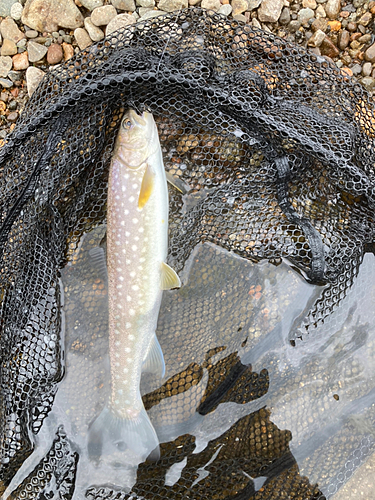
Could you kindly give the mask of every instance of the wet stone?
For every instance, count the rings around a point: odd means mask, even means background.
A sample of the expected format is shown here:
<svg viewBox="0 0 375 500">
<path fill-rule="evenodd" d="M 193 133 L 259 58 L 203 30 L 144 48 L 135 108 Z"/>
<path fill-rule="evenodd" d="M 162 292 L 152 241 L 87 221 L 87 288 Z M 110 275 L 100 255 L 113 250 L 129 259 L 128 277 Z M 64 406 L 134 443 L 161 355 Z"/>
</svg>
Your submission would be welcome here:
<svg viewBox="0 0 375 500">
<path fill-rule="evenodd" d="M 16 111 L 14 111 L 8 114 L 10 115 L 7 116 L 7 120 L 10 122 L 14 122 L 18 119 L 19 113 Z"/>
<path fill-rule="evenodd" d="M 326 19 L 322 18 L 318 18 L 320 19 L 315 19 L 311 25 L 312 32 L 313 31 L 315 31 L 320 30 L 324 32 L 326 32 L 327 28 L 327 23 Z"/>
<path fill-rule="evenodd" d="M 98 27 L 94 25 L 89 17 L 86 17 L 84 21 L 84 25 L 90 37 L 93 41 L 99 41 L 103 39 L 104 38 L 104 34 L 102 30 Z"/>
<path fill-rule="evenodd" d="M 315 47 L 319 47 L 325 38 L 325 36 L 326 36 L 324 32 L 320 30 L 317 30 L 311 37 L 308 41 L 307 45 L 310 46 Z"/>
<path fill-rule="evenodd" d="M 283 0 L 263 0 L 258 10 L 258 17 L 261 22 L 276 22 L 279 18 L 284 4 Z"/>
<path fill-rule="evenodd" d="M 106 36 L 120 28 L 128 26 L 136 22 L 135 18 L 132 15 L 128 14 L 120 14 L 111 20 L 106 29 Z M 152 11 L 150 12 L 154 12 L 156 11 Z"/>
<path fill-rule="evenodd" d="M 48 48 L 47 55 L 47 60 L 48 64 L 52 65 L 57 64 L 62 61 L 63 55 L 63 51 L 61 45 L 54 43 Z"/>
<path fill-rule="evenodd" d="M 1 48 L 1 56 L 11 56 L 17 54 L 17 47 L 15 43 L 12 40 L 4 39 Z"/>
<path fill-rule="evenodd" d="M 340 0 L 328 0 L 328 1 L 325 6 L 325 11 L 327 15 L 330 19 L 336 19 L 341 9 L 341 4 Z"/>
<path fill-rule="evenodd" d="M 8 72 L 8 78 L 13 82 L 17 82 L 22 80 L 22 76 L 21 72 L 12 70 Z"/>
<path fill-rule="evenodd" d="M 40 44 L 33 41 L 28 42 L 28 53 L 29 61 L 32 62 L 36 62 L 41 60 L 46 54 L 48 49 L 43 45 Z"/>
<path fill-rule="evenodd" d="M 337 57 L 339 53 L 339 51 L 337 48 L 330 39 L 330 38 L 326 36 L 324 40 L 322 42 L 320 46 L 320 48 L 321 54 L 327 56 L 331 58 Z"/>
<path fill-rule="evenodd" d="M 290 21 L 291 20 L 290 11 L 288 7 L 284 7 L 279 18 L 279 23 L 283 25 L 287 25 Z"/>
<path fill-rule="evenodd" d="M 106 5 L 102 7 L 99 7 L 93 10 L 91 16 L 91 21 L 93 25 L 98 26 L 105 26 L 109 24 L 109 23 L 117 14 L 115 7 L 112 6 L 114 5 Z"/>
<path fill-rule="evenodd" d="M 26 81 L 28 93 L 30 97 L 39 84 L 43 77 L 45 73 L 40 69 L 33 66 L 32 66 L 27 69 L 26 74 Z"/>
<path fill-rule="evenodd" d="M 83 50 L 93 43 L 89 35 L 85 29 L 81 28 L 77 28 L 74 32 L 74 36 L 78 45 L 81 51 L 82 50 Z"/>
<path fill-rule="evenodd" d="M 10 70 L 11 70 L 12 66 L 12 58 L 9 56 L 0 56 L 0 77 L 7 77 Z"/>
<path fill-rule="evenodd" d="M 111 0 L 111 4 L 117 9 L 119 10 L 123 10 L 127 11 L 134 12 L 136 8 L 134 0 Z M 154 4 L 154 0 L 142 0 L 149 3 L 153 3 L 152 7 Z"/>
</svg>

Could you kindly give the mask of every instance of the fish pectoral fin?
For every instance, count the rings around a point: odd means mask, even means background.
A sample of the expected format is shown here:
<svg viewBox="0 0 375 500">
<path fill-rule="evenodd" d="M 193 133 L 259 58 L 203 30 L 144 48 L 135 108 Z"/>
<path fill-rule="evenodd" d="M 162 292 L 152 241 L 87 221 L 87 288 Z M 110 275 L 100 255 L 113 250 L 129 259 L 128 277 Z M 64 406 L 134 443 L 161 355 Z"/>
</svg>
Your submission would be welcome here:
<svg viewBox="0 0 375 500">
<path fill-rule="evenodd" d="M 177 274 L 170 266 L 163 262 L 161 265 L 161 282 L 160 286 L 162 290 L 168 290 L 181 287 L 181 283 L 180 279 Z"/>
<path fill-rule="evenodd" d="M 142 372 L 152 373 L 162 378 L 165 373 L 165 364 L 163 355 L 162 350 L 155 333 L 150 343 L 149 348 L 143 361 Z"/>
<path fill-rule="evenodd" d="M 190 190 L 190 186 L 183 181 L 181 179 L 174 176 L 167 171 L 165 172 L 167 181 L 170 184 L 183 194 L 187 194 Z"/>
<path fill-rule="evenodd" d="M 148 164 L 144 173 L 140 190 L 138 202 L 138 208 L 142 209 L 145 205 L 149 199 L 154 187 L 156 174 L 150 165 Z"/>
</svg>

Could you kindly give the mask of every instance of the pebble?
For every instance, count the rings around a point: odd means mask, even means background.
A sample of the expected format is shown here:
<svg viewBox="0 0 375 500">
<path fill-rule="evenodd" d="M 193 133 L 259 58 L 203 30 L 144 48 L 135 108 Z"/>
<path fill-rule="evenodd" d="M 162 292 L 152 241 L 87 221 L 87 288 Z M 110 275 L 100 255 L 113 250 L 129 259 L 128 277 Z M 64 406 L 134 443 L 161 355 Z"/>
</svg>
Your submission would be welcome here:
<svg viewBox="0 0 375 500">
<path fill-rule="evenodd" d="M 104 37 L 104 32 L 98 27 L 92 23 L 91 19 L 88 16 L 84 21 L 84 25 L 91 39 L 92 40 L 96 42 L 102 40 Z"/>
<path fill-rule="evenodd" d="M 297 32 L 301 26 L 301 22 L 298 20 L 293 20 L 289 23 L 288 27 L 290 32 L 293 33 Z"/>
<path fill-rule="evenodd" d="M 365 77 L 360 80 L 360 81 L 365 88 L 369 91 L 371 91 L 374 89 L 375 85 L 375 79 L 371 77 Z"/>
<path fill-rule="evenodd" d="M 302 25 L 307 25 L 310 19 L 314 18 L 314 11 L 310 8 L 303 8 L 305 9 L 301 9 L 298 14 L 298 20 L 300 21 Z"/>
<path fill-rule="evenodd" d="M 0 56 L 0 77 L 7 77 L 9 72 L 12 68 L 12 58 L 9 56 Z"/>
<path fill-rule="evenodd" d="M 92 11 L 96 8 L 103 6 L 103 0 L 80 0 L 81 4 L 87 9 L 91 11 Z"/>
<path fill-rule="evenodd" d="M 319 47 L 322 43 L 326 36 L 324 32 L 323 31 L 318 29 L 311 37 L 308 41 L 307 45 L 310 46 L 315 47 Z"/>
<path fill-rule="evenodd" d="M 4 88 L 11 88 L 13 86 L 13 82 L 8 79 L 4 78 L 0 78 L 0 85 Z"/>
<path fill-rule="evenodd" d="M 47 60 L 48 64 L 53 65 L 57 64 L 62 61 L 63 55 L 63 51 L 61 45 L 54 43 L 48 48 L 47 55 Z"/>
<path fill-rule="evenodd" d="M 83 50 L 93 43 L 89 35 L 85 29 L 81 28 L 77 28 L 74 32 L 74 36 L 78 45 L 81 51 L 82 50 Z"/>
<path fill-rule="evenodd" d="M 136 7 L 134 0 L 111 0 L 112 5 L 117 9 L 119 10 L 123 10 L 133 12 L 135 11 Z M 152 6 L 156 5 L 155 4 L 154 0 L 142 0 L 146 3 L 152 3 L 151 7 Z"/>
<path fill-rule="evenodd" d="M 355 64 L 350 68 L 353 74 L 357 76 L 358 75 L 362 72 L 362 66 L 359 64 Z"/>
<path fill-rule="evenodd" d="M 60 26 L 65 28 L 74 29 L 83 26 L 83 16 L 72 0 L 27 0 L 22 15 L 22 22 L 31 28 L 39 32 L 50 32 L 57 31 L 59 25 Z"/>
<path fill-rule="evenodd" d="M 365 76 L 370 76 L 372 71 L 372 64 L 370 62 L 366 62 L 363 64 L 362 71 L 362 75 Z"/>
<path fill-rule="evenodd" d="M 109 24 L 109 23 L 117 14 L 115 7 L 112 6 L 114 5 L 105 5 L 105 6 L 94 9 L 91 14 L 91 22 L 96 26 L 105 26 Z"/>
<path fill-rule="evenodd" d="M 216 12 L 220 9 L 221 5 L 221 4 L 220 0 L 202 0 L 201 2 L 201 6 L 203 9 L 212 10 Z"/>
<path fill-rule="evenodd" d="M 341 4 L 340 0 L 328 0 L 328 1 L 325 6 L 325 11 L 327 16 L 331 19 L 336 19 L 341 9 Z"/>
<path fill-rule="evenodd" d="M 19 115 L 18 111 L 14 111 L 8 114 L 10 115 L 7 116 L 7 120 L 10 122 L 14 122 L 18 119 Z"/>
<path fill-rule="evenodd" d="M 10 12 L 10 16 L 16 21 L 22 20 L 21 19 L 23 10 L 23 6 L 18 1 L 11 6 Z"/>
<path fill-rule="evenodd" d="M 160 16 L 161 15 L 165 15 L 165 13 L 164 11 L 156 10 L 148 10 L 144 15 L 137 19 L 137 23 L 139 21 L 143 21 L 151 18 Z M 131 17 L 133 17 L 132 15 Z M 135 21 L 135 18 L 134 19 Z"/>
<path fill-rule="evenodd" d="M 263 0 L 258 10 L 258 17 L 259 21 L 264 22 L 275 22 L 279 19 L 282 9 L 284 5 L 284 0 Z"/>
<path fill-rule="evenodd" d="M 45 56 L 47 52 L 47 48 L 45 46 L 38 43 L 34 41 L 30 41 L 27 46 L 29 62 L 36 62 L 41 60 Z"/>
<path fill-rule="evenodd" d="M 120 28 L 128 26 L 135 23 L 136 21 L 134 17 L 132 15 L 128 14 L 120 14 L 113 18 L 106 28 L 106 36 Z M 154 12 L 156 11 L 152 11 L 150 12 Z"/>
<path fill-rule="evenodd" d="M 25 52 L 12 56 L 13 68 L 14 70 L 18 71 L 27 69 L 29 66 L 28 56 L 28 52 L 26 50 Z"/>
<path fill-rule="evenodd" d="M 22 75 L 20 71 L 16 71 L 12 70 L 8 72 L 8 78 L 13 82 L 18 82 L 22 80 Z"/>
<path fill-rule="evenodd" d="M 341 28 L 341 23 L 340 21 L 332 20 L 333 21 L 328 21 L 328 25 L 330 26 L 331 31 L 339 31 Z"/>
<path fill-rule="evenodd" d="M 289 24 L 290 20 L 291 20 L 290 11 L 288 7 L 284 7 L 279 18 L 279 22 L 281 25 L 285 25 Z"/>
<path fill-rule="evenodd" d="M 144 7 L 148 7 L 153 8 L 155 5 L 155 0 L 136 0 L 136 2 L 137 6 Z"/>
<path fill-rule="evenodd" d="M 338 46 L 341 50 L 345 50 L 349 43 L 350 39 L 350 35 L 348 31 L 344 30 L 340 32 L 338 39 Z"/>
<path fill-rule="evenodd" d="M 232 6 L 232 15 L 235 16 L 244 12 L 248 9 L 248 4 L 247 0 L 232 0 L 231 4 Z"/>
<path fill-rule="evenodd" d="M 333 58 L 338 56 L 339 52 L 337 48 L 333 43 L 327 35 L 324 40 L 322 42 L 319 48 L 320 48 L 321 54 L 329 57 L 333 59 Z"/>
<path fill-rule="evenodd" d="M 38 36 L 38 32 L 34 30 L 29 30 L 25 31 L 26 38 L 33 39 L 37 37 Z"/>
<path fill-rule="evenodd" d="M 320 30 L 324 32 L 326 32 L 328 24 L 326 20 L 327 19 L 321 18 L 317 19 L 315 19 L 311 25 L 312 32 L 313 31 L 315 31 Z"/>
<path fill-rule="evenodd" d="M 151 11 L 152 11 L 154 10 L 150 7 L 141 7 L 138 9 L 140 17 L 142 17 L 147 13 Z"/>
<path fill-rule="evenodd" d="M 218 11 L 219 14 L 222 14 L 226 16 L 230 15 L 232 11 L 232 6 L 229 4 L 222 4 Z"/>
<path fill-rule="evenodd" d="M 0 27 L 0 31 L 3 39 L 7 39 L 11 40 L 15 43 L 16 43 L 26 36 L 21 32 L 18 27 L 14 20 L 10 18 L 6 18 L 1 22 Z"/>
<path fill-rule="evenodd" d="M 30 97 L 39 84 L 43 77 L 45 73 L 40 69 L 33 66 L 30 66 L 26 71 L 26 82 L 28 93 Z"/>
<path fill-rule="evenodd" d="M 62 45 L 63 52 L 65 61 L 69 59 L 74 56 L 74 49 L 72 45 L 65 42 L 63 42 Z"/>
<path fill-rule="evenodd" d="M 319 19 L 320 18 L 326 18 L 326 13 L 323 6 L 321 5 L 319 5 L 315 11 L 315 17 Z"/>
<path fill-rule="evenodd" d="M 11 56 L 17 54 L 17 47 L 15 43 L 12 40 L 4 39 L 3 42 L 1 49 L 1 56 Z"/>
<path fill-rule="evenodd" d="M 18 1 L 16 0 L 1 0 L 0 3 L 0 17 L 5 17 L 11 15 L 11 8 L 14 3 Z"/>
<path fill-rule="evenodd" d="M 309 8 L 314 10 L 318 7 L 317 6 L 316 0 L 303 0 L 302 3 L 303 7 L 305 8 Z"/>
<path fill-rule="evenodd" d="M 374 43 L 366 50 L 364 56 L 366 61 L 368 61 L 372 63 L 375 62 L 375 43 Z"/>
<path fill-rule="evenodd" d="M 158 6 L 159 10 L 161 10 L 165 12 L 172 12 L 176 10 L 183 9 L 188 7 L 188 0 L 160 0 Z"/>
<path fill-rule="evenodd" d="M 371 13 L 367 12 L 366 13 L 362 15 L 358 22 L 359 24 L 363 26 L 367 26 L 370 22 L 372 20 L 372 16 Z"/>
</svg>

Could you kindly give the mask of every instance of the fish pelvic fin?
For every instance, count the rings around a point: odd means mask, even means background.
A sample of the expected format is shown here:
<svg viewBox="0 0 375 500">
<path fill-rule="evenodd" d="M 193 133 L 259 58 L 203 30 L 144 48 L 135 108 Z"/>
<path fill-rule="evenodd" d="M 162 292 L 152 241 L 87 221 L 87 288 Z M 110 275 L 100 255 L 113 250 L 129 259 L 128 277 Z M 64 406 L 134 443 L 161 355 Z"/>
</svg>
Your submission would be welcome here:
<svg viewBox="0 0 375 500">
<path fill-rule="evenodd" d="M 154 334 L 147 352 L 143 362 L 142 369 L 143 372 L 151 373 L 162 378 L 165 373 L 165 364 L 163 355 L 161 347 L 157 338 L 155 333 Z"/>
<path fill-rule="evenodd" d="M 167 264 L 163 262 L 161 265 L 161 281 L 160 286 L 161 290 L 169 290 L 175 288 L 179 288 L 181 287 L 181 283 L 180 279 L 175 271 Z"/>
<path fill-rule="evenodd" d="M 132 456 L 136 455 L 140 462 L 148 459 L 156 462 L 160 457 L 159 441 L 155 430 L 144 407 L 136 416 L 123 418 L 115 413 L 107 405 L 90 426 L 88 438 L 88 453 L 91 460 L 97 461 L 108 456 L 114 459 L 123 456 L 126 451 L 132 454 Z"/>
<path fill-rule="evenodd" d="M 154 188 L 156 174 L 152 168 L 148 163 L 146 169 L 144 173 L 141 186 L 138 201 L 138 208 L 141 209 L 145 206 L 151 195 Z"/>
</svg>

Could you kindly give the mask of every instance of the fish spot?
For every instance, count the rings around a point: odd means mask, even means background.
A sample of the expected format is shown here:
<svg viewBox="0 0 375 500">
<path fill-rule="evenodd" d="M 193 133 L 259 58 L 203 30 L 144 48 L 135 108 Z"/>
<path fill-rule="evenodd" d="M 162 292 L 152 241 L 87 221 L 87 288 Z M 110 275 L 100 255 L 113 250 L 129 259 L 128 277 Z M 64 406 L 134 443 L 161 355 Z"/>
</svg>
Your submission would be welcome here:
<svg viewBox="0 0 375 500">
<path fill-rule="evenodd" d="M 117 195 L 116 194 L 115 199 L 120 199 L 120 197 L 121 196 Z"/>
<path fill-rule="evenodd" d="M 129 369 L 128 371 L 128 368 L 123 368 L 123 373 L 128 373 Z"/>
<path fill-rule="evenodd" d="M 118 246 L 121 245 L 121 241 L 118 240 L 114 243 Z"/>
<path fill-rule="evenodd" d="M 138 270 L 142 271 L 143 270 L 143 266 L 138 266 Z"/>
<path fill-rule="evenodd" d="M 117 267 L 119 268 L 116 268 L 117 273 L 118 272 L 122 272 L 122 268 L 121 267 Z"/>
<path fill-rule="evenodd" d="M 128 274 L 130 274 L 130 277 L 135 277 L 136 273 L 133 271 L 132 271 Z"/>
<path fill-rule="evenodd" d="M 137 189 L 138 188 L 138 184 L 135 183 L 132 185 L 133 189 Z"/>
<path fill-rule="evenodd" d="M 127 172 L 126 175 L 125 173 L 123 177 L 126 179 L 130 178 L 129 177 L 129 175 Z"/>
<path fill-rule="evenodd" d="M 135 236 L 134 239 L 135 241 L 139 241 L 139 237 L 137 236 Z"/>
<path fill-rule="evenodd" d="M 123 390 L 122 389 L 118 389 L 117 392 L 120 396 L 121 395 L 123 394 Z"/>
<path fill-rule="evenodd" d="M 118 358 L 120 357 L 120 354 L 119 353 L 115 353 L 115 357 Z"/>
<path fill-rule="evenodd" d="M 126 325 L 125 325 L 127 329 L 130 328 L 131 328 L 131 323 L 130 322 L 126 322 Z"/>
<path fill-rule="evenodd" d="M 115 344 L 115 346 L 120 346 L 120 341 L 116 341 Z"/>
<path fill-rule="evenodd" d="M 125 221 L 122 221 L 120 222 L 121 226 L 125 226 Z"/>
<path fill-rule="evenodd" d="M 125 234 L 126 237 L 129 237 L 130 236 L 130 232 L 126 231 Z"/>
<path fill-rule="evenodd" d="M 132 221 L 135 225 L 136 224 L 138 223 L 138 219 L 137 218 L 133 218 Z"/>
<path fill-rule="evenodd" d="M 130 203 L 134 202 L 135 198 L 134 196 L 130 196 L 129 198 L 129 202 L 132 202 Z"/>
<path fill-rule="evenodd" d="M 130 363 L 134 362 L 133 361 L 133 358 L 129 358 L 126 360 Z"/>
<path fill-rule="evenodd" d="M 123 276 L 119 276 L 118 278 L 121 282 L 122 280 L 123 282 L 124 278 Z"/>
<path fill-rule="evenodd" d="M 126 186 L 124 185 L 122 185 L 122 191 L 125 192 L 126 190 Z"/>
<path fill-rule="evenodd" d="M 145 232 L 144 231 L 144 228 L 142 227 L 141 227 L 137 230 L 141 233 Z"/>
<path fill-rule="evenodd" d="M 142 256 L 139 260 L 139 262 L 143 263 L 144 261 L 145 263 L 145 258 L 143 257 Z"/>
<path fill-rule="evenodd" d="M 122 250 L 123 255 L 124 254 L 126 254 L 126 250 L 124 247 Z"/>
<path fill-rule="evenodd" d="M 130 351 L 131 353 L 131 350 L 128 346 L 126 349 L 125 347 L 125 352 L 129 353 Z"/>
<path fill-rule="evenodd" d="M 117 289 L 121 289 L 123 286 L 124 285 L 120 284 L 116 286 Z"/>
<path fill-rule="evenodd" d="M 119 405 L 120 401 L 116 399 L 115 402 L 116 405 Z"/>
<path fill-rule="evenodd" d="M 128 295 L 127 297 L 127 301 L 130 302 L 132 300 L 131 296 Z"/>
<path fill-rule="evenodd" d="M 119 309 L 122 309 L 122 305 L 118 303 L 117 306 Z"/>
<path fill-rule="evenodd" d="M 119 361 L 118 363 L 117 361 L 115 364 L 116 367 L 119 367 L 120 365 Z"/>
<path fill-rule="evenodd" d="M 124 209 L 124 214 L 127 215 L 129 214 L 129 210 L 127 208 L 125 211 Z"/>
<path fill-rule="evenodd" d="M 128 339 L 130 340 L 134 340 L 135 336 L 134 338 L 134 335 L 130 334 L 129 336 L 128 334 Z"/>
<path fill-rule="evenodd" d="M 130 259 L 126 259 L 126 265 L 127 265 L 131 264 L 131 260 Z"/>
<path fill-rule="evenodd" d="M 137 250 L 137 246 L 136 245 L 132 245 L 132 247 L 131 247 L 133 251 L 136 251 Z"/>
<path fill-rule="evenodd" d="M 137 285 L 132 285 L 131 289 L 135 291 L 139 290 L 139 286 Z"/>
<path fill-rule="evenodd" d="M 129 400 L 125 400 L 126 405 L 127 404 L 130 404 L 130 401 Z"/>
<path fill-rule="evenodd" d="M 130 315 L 133 316 L 135 315 L 135 310 L 134 309 L 130 309 L 129 312 Z"/>
<path fill-rule="evenodd" d="M 120 377 L 117 373 L 115 376 L 115 379 L 120 379 Z"/>
</svg>

